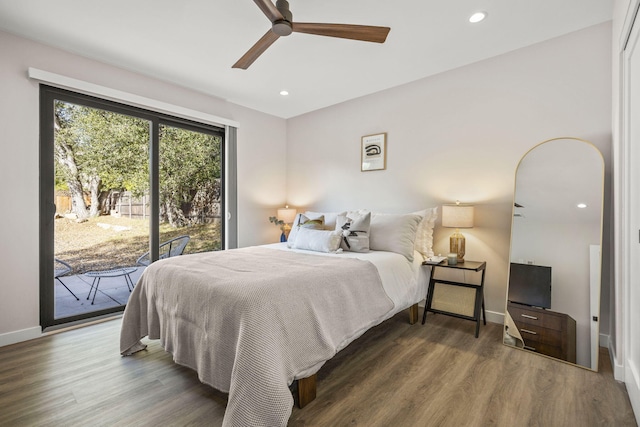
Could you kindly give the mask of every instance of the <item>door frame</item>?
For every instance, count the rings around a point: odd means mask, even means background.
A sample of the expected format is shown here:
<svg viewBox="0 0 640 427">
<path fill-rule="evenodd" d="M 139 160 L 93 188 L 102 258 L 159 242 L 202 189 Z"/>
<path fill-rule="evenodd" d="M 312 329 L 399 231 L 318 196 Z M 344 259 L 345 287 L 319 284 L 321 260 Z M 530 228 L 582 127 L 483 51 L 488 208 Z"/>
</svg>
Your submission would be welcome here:
<svg viewBox="0 0 640 427">
<path fill-rule="evenodd" d="M 636 70 L 633 76 L 631 69 L 631 60 L 637 60 L 640 53 L 640 0 L 630 0 L 627 4 L 620 34 L 618 56 L 618 103 L 619 115 L 614 123 L 614 131 L 615 139 L 614 150 L 616 166 L 616 192 L 615 205 L 616 213 L 615 296 L 615 339 L 612 357 L 615 380 L 624 381 L 636 418 L 640 423 L 640 339 L 638 335 L 638 320 L 637 307 L 640 302 L 640 290 L 637 285 L 640 280 L 640 269 L 637 264 L 640 253 L 640 222 L 637 218 L 640 214 L 640 174 L 634 166 L 640 163 L 640 150 L 638 146 L 640 135 L 640 123 L 637 118 L 640 111 L 631 111 L 632 107 L 640 110 L 640 79 Z M 635 86 L 635 93 L 630 92 Z"/>
</svg>

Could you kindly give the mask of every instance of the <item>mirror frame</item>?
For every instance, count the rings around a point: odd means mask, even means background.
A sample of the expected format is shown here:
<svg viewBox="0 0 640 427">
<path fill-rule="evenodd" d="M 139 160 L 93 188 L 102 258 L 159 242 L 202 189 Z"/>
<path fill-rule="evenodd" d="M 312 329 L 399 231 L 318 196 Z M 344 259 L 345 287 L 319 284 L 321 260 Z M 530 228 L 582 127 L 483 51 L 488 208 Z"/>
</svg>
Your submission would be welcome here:
<svg viewBox="0 0 640 427">
<path fill-rule="evenodd" d="M 599 234 L 597 267 L 598 281 L 597 304 L 598 320 L 589 319 L 590 324 L 595 321 L 597 324 L 597 338 L 595 356 L 597 360 L 591 362 L 592 366 L 587 366 L 571 362 L 541 353 L 531 352 L 540 356 L 544 357 L 581 368 L 593 371 L 598 371 L 599 359 L 599 343 L 601 308 L 600 300 L 602 285 L 602 245 L 604 221 L 605 183 L 605 163 L 602 153 L 595 144 L 585 139 L 574 137 L 558 137 L 543 141 L 535 145 L 525 152 L 520 159 L 517 165 L 514 176 L 514 185 L 510 237 L 510 245 L 508 265 L 511 265 L 513 253 L 514 223 L 516 216 L 516 207 L 518 172 L 522 163 L 531 152 L 545 144 L 556 141 L 567 140 L 584 143 L 597 152 L 601 168 L 600 176 L 601 188 L 599 197 L 600 203 Z M 531 351 L 506 342 L 507 340 L 508 319 L 510 316 L 508 309 L 509 305 L 509 291 L 511 276 L 510 266 L 507 275 L 507 282 L 504 311 L 503 334 L 503 345 L 523 351 Z M 593 342 L 591 345 L 593 354 Z"/>
</svg>

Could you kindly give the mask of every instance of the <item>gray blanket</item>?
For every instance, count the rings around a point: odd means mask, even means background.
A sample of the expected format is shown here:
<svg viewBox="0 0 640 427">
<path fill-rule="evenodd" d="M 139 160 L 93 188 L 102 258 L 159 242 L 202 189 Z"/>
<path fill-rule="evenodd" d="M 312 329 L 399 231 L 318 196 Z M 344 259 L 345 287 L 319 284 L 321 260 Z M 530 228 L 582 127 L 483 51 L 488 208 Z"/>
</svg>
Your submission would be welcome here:
<svg viewBox="0 0 640 427">
<path fill-rule="evenodd" d="M 158 261 L 146 269 L 132 293 L 124 314 L 121 335 L 121 353 L 126 355 L 144 348 L 139 340 L 146 336 L 152 339 L 160 339 L 164 349 L 172 354 L 176 363 L 195 369 L 201 381 L 229 394 L 223 426 L 286 426 L 294 402 L 288 386 L 294 379 L 306 376 L 369 328 L 379 323 L 394 305 L 384 291 L 376 267 L 369 262 L 355 259 L 309 255 L 256 247 L 240 249 L 189 255 Z"/>
</svg>

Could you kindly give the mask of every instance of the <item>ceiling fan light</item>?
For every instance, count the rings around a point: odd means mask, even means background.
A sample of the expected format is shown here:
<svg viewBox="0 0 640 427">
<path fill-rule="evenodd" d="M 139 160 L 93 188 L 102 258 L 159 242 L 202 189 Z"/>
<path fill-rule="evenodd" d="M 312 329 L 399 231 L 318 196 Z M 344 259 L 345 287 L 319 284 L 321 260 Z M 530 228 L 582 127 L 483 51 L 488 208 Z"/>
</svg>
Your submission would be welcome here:
<svg viewBox="0 0 640 427">
<path fill-rule="evenodd" d="M 380 43 L 384 43 L 391 28 L 378 26 L 322 23 L 294 23 L 288 0 L 277 0 L 276 5 L 270 0 L 253 0 L 273 26 L 231 67 L 246 69 L 278 39 L 283 36 L 288 36 L 293 32 L 348 39 Z"/>
<path fill-rule="evenodd" d="M 487 13 L 482 11 L 480 11 L 475 13 L 469 17 L 469 22 L 472 23 L 478 23 L 482 21 L 487 17 Z"/>
</svg>

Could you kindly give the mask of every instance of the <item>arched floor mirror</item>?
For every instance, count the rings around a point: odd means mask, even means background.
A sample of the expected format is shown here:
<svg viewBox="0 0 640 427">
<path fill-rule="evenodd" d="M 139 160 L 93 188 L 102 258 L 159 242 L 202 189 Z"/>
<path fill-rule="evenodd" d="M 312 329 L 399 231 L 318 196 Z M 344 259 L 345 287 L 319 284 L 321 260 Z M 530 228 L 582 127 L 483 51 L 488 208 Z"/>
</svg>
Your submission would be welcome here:
<svg viewBox="0 0 640 427">
<path fill-rule="evenodd" d="M 604 177 L 604 161 L 600 152 L 592 143 L 576 138 L 555 138 L 536 145 L 521 159 L 516 172 L 510 258 L 510 267 L 505 316 L 504 344 L 551 357 L 594 370 L 598 367 L 601 265 L 601 251 Z"/>
</svg>

